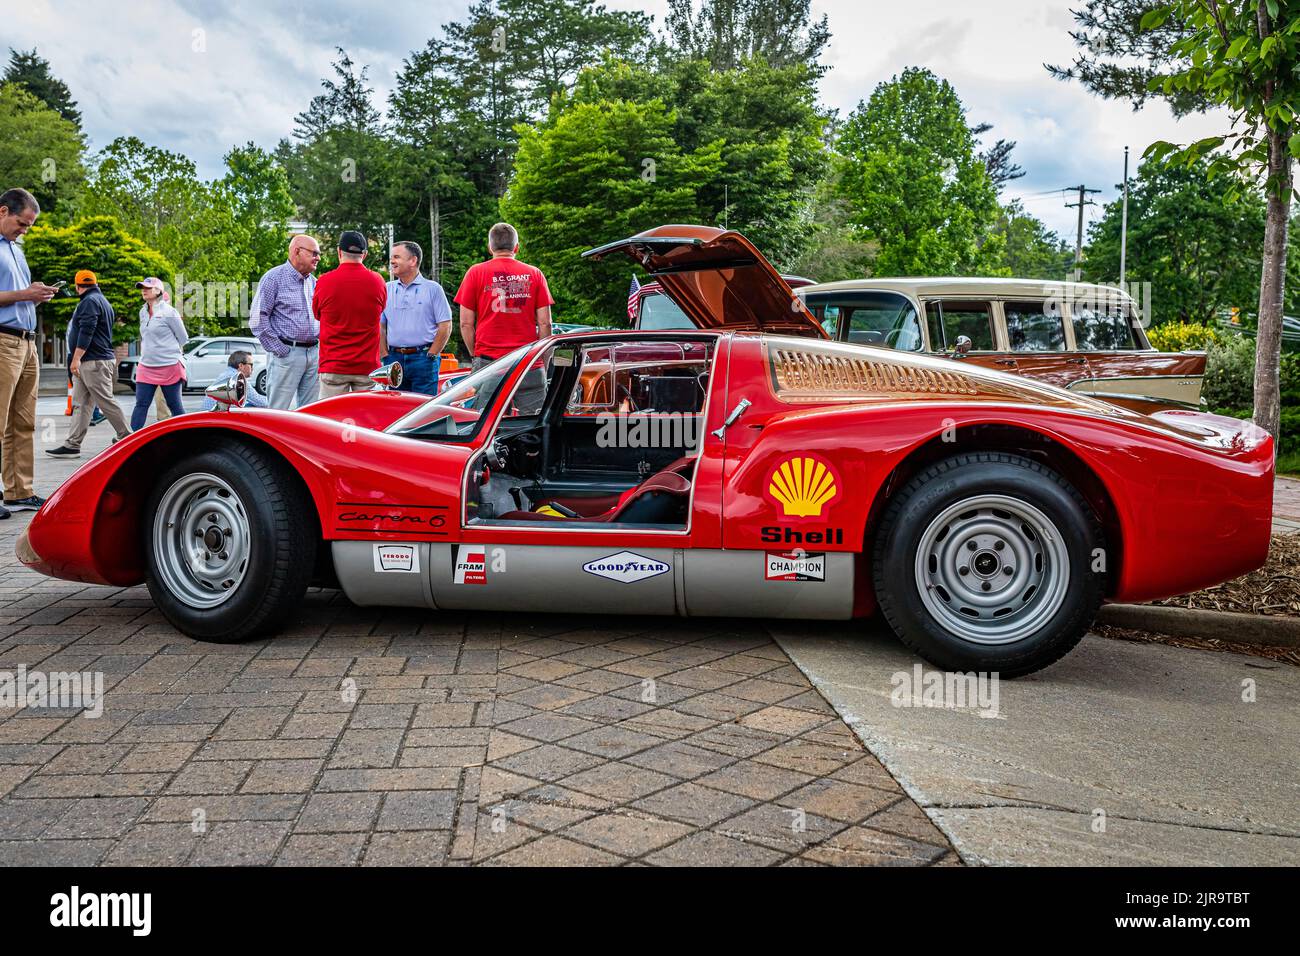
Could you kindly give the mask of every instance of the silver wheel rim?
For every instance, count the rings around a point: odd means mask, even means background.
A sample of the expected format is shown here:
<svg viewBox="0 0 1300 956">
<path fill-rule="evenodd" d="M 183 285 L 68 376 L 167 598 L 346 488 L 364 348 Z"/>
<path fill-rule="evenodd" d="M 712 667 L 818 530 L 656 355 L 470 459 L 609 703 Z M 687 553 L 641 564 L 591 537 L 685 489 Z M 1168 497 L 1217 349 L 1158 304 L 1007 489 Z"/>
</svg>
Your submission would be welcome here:
<svg viewBox="0 0 1300 956">
<path fill-rule="evenodd" d="M 1008 644 L 1034 634 L 1059 610 L 1065 597 L 1070 569 L 1069 555 L 1060 531 L 1043 512 L 1022 500 L 1000 495 L 981 495 L 954 503 L 933 519 L 922 534 L 915 558 L 915 580 L 923 602 L 935 621 L 962 640 L 984 645 Z"/>
<path fill-rule="evenodd" d="M 243 502 L 227 482 L 210 473 L 195 473 L 178 479 L 163 494 L 154 520 L 153 541 L 159 576 L 170 593 L 185 604 L 195 608 L 213 608 L 226 602 L 237 592 L 247 573 L 251 546 L 250 525 Z"/>
</svg>

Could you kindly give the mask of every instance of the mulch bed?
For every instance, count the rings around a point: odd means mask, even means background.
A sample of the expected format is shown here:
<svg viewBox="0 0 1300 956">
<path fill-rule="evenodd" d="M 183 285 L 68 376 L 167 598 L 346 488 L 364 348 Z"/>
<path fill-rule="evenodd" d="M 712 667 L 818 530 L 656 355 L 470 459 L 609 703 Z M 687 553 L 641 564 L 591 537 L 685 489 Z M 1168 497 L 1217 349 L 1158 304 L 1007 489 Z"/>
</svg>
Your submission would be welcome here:
<svg viewBox="0 0 1300 956">
<path fill-rule="evenodd" d="M 1300 649 L 1287 647 L 1265 646 L 1218 640 L 1187 637 L 1179 637 L 1100 624 L 1095 624 L 1091 632 L 1107 638 L 1143 643 L 1158 643 L 1172 646 L 1215 651 L 1225 651 L 1263 658 L 1300 667 Z"/>
<path fill-rule="evenodd" d="M 1268 561 L 1263 568 L 1242 577 L 1202 591 L 1154 602 L 1158 605 L 1243 613 L 1300 617 L 1300 534 L 1273 534 Z"/>
</svg>

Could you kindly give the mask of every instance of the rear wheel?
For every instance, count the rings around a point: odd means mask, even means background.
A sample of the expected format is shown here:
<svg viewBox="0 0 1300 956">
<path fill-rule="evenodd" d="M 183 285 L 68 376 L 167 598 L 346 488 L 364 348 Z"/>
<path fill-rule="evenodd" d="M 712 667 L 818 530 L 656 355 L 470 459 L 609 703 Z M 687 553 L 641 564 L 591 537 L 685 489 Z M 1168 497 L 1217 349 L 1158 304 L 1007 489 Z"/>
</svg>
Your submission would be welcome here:
<svg viewBox="0 0 1300 956">
<path fill-rule="evenodd" d="M 222 643 L 233 643 L 277 630 L 303 597 L 313 568 L 318 541 L 310 503 L 285 464 L 268 452 L 233 442 L 182 460 L 164 472 L 151 491 L 145 514 L 152 516 L 146 528 L 147 584 L 154 601 L 171 624 L 192 637 Z"/>
<path fill-rule="evenodd" d="M 1096 561 L 1104 542 L 1101 529 L 1088 504 L 1062 476 L 1038 463 L 1010 454 L 976 453 L 948 458 L 922 471 L 898 493 L 887 508 L 878 533 L 873 557 L 875 586 L 883 615 L 903 642 L 936 665 L 950 670 L 999 672 L 1007 678 L 1029 673 L 1053 663 L 1075 646 L 1092 623 L 1105 592 L 1104 562 Z"/>
</svg>

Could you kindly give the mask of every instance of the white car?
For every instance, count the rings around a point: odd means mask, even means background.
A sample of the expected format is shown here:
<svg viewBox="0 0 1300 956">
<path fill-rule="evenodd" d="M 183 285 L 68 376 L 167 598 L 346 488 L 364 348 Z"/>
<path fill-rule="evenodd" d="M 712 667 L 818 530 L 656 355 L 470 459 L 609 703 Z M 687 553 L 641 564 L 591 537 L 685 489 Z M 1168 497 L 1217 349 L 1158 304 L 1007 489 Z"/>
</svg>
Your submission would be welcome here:
<svg viewBox="0 0 1300 956">
<path fill-rule="evenodd" d="M 243 350 L 252 353 L 254 370 L 252 377 L 254 385 L 261 394 L 267 394 L 267 366 L 268 356 L 264 348 L 256 338 L 237 336 L 193 337 L 184 348 L 187 375 L 185 389 L 190 390 L 203 390 L 211 384 L 228 364 L 230 355 L 236 351 Z M 139 361 L 139 356 L 130 356 L 119 362 L 118 381 L 134 387 L 136 367 Z"/>
</svg>

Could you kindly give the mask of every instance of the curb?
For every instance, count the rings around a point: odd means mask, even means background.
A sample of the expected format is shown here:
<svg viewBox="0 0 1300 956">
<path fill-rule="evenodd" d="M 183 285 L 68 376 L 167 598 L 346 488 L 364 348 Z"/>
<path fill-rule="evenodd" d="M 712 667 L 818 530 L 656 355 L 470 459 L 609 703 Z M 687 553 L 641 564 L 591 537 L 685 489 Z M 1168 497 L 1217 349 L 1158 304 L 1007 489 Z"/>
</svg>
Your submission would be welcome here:
<svg viewBox="0 0 1300 956">
<path fill-rule="evenodd" d="M 1097 619 L 1100 623 L 1133 629 L 1157 632 L 1172 636 L 1211 639 L 1262 646 L 1300 647 L 1300 619 L 1292 617 L 1256 615 L 1243 613 L 1148 605 L 1111 604 L 1101 607 Z"/>
</svg>

